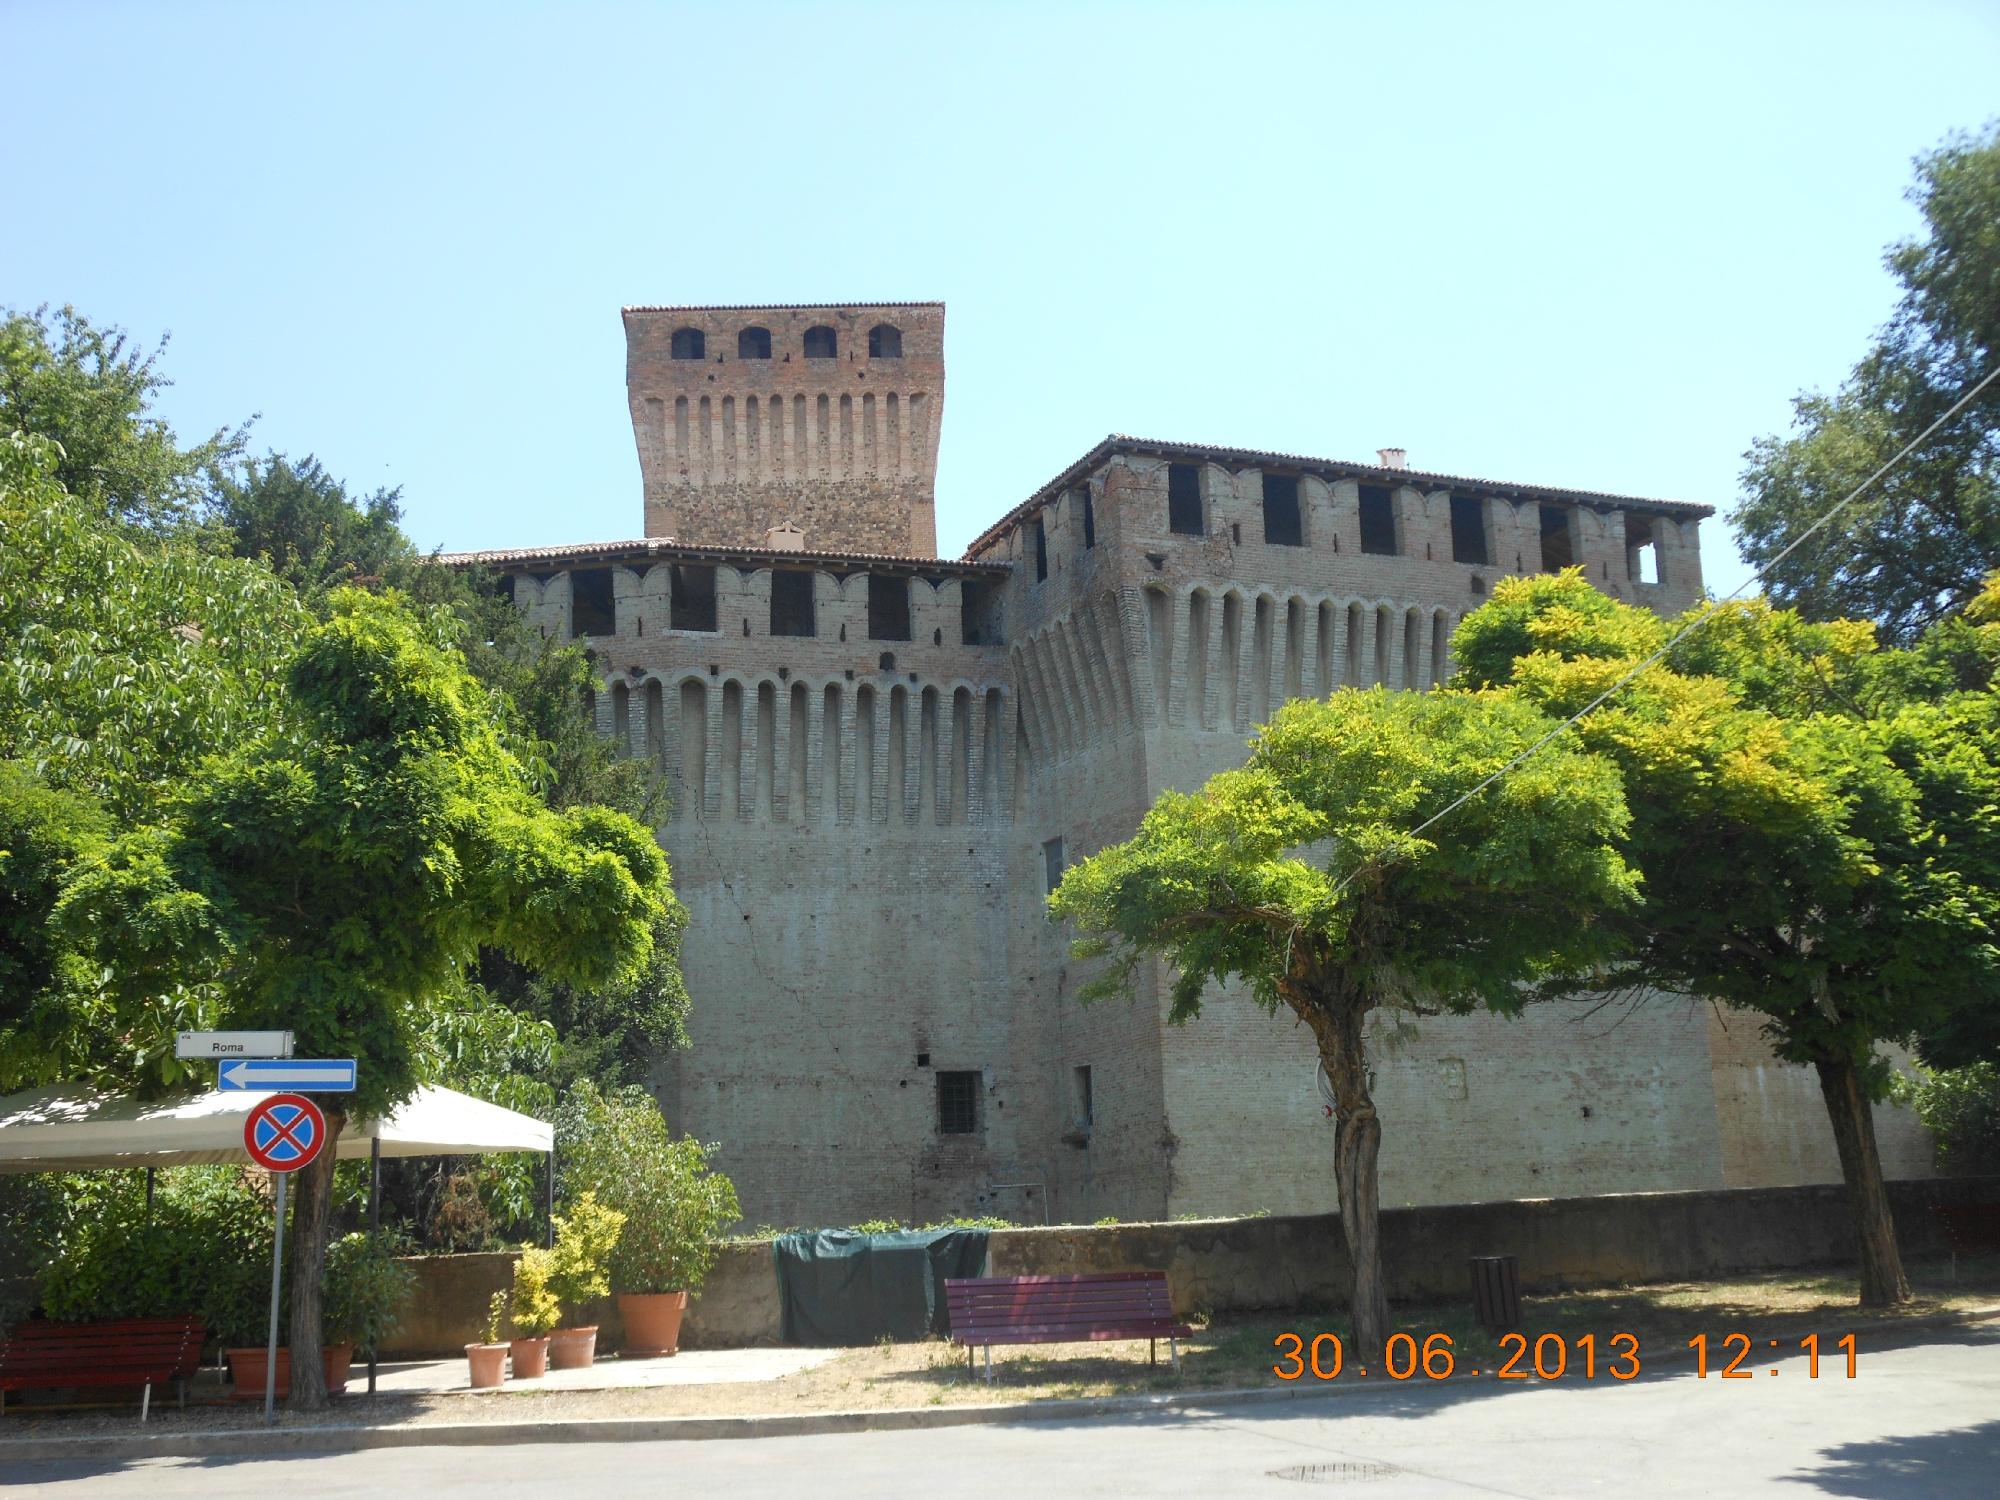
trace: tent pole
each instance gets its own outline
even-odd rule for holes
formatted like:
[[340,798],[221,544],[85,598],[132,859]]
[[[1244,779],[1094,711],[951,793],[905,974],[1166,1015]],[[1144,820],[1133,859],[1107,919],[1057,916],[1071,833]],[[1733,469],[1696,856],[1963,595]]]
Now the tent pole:
[[555,1241],[553,1218],[555,1191],[554,1149],[552,1145],[546,1159],[545,1188],[545,1247],[553,1249]]
[[[381,1144],[379,1128],[371,1138],[369,1212],[370,1254],[380,1251],[380,1186]],[[371,1397],[376,1394],[378,1357],[375,1338],[371,1335],[368,1353],[368,1393]]]

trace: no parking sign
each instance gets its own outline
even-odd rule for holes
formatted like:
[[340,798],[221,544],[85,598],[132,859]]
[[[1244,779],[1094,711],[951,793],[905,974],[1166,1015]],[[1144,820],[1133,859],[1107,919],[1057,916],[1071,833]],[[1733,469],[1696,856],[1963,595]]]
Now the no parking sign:
[[301,1169],[313,1161],[324,1146],[328,1134],[324,1115],[314,1102],[301,1094],[275,1094],[261,1101],[250,1113],[245,1123],[245,1146],[254,1162],[272,1173],[287,1173]]

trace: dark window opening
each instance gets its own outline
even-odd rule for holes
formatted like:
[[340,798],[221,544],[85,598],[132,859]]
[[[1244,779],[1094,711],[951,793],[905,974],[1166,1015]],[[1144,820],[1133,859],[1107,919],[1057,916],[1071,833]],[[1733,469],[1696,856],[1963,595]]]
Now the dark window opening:
[[1262,481],[1263,496],[1264,540],[1268,545],[1304,546],[1298,477],[1265,474]]
[[1093,500],[1090,486],[1086,483],[1080,490],[1083,542],[1084,550],[1093,549],[1096,543],[1096,532]]
[[772,356],[772,339],[769,330],[761,327],[751,327],[740,330],[737,342],[739,359],[769,360]]
[[691,565],[672,565],[670,576],[670,628],[676,630],[715,632],[718,628],[715,568]]
[[908,579],[870,574],[868,580],[868,630],[870,639],[904,641],[911,640],[911,614]]
[[1044,842],[1042,846],[1045,868],[1046,891],[1052,893],[1060,882],[1065,868],[1063,839],[1059,836]]
[[803,342],[804,356],[809,359],[832,359],[837,357],[837,340],[835,331],[832,327],[818,326],[806,330]]
[[616,625],[612,574],[609,568],[578,570],[571,573],[571,632],[573,636],[605,636],[615,633]]
[[961,581],[961,640],[966,645],[996,645],[1000,643],[1000,631],[997,617],[995,591],[985,580],[966,579]]
[[1197,536],[1205,534],[1198,468],[1190,464],[1171,464],[1169,468],[1168,497],[1169,524],[1171,533]]
[[1088,1065],[1078,1065],[1072,1069],[1072,1113],[1073,1123],[1080,1128],[1088,1129],[1094,1122],[1094,1105],[1092,1083],[1092,1068]]
[[497,596],[511,603],[516,602],[516,580],[514,575],[501,574],[494,578],[494,590]]
[[1048,564],[1045,526],[1041,515],[1036,515],[1033,524],[1033,542],[1037,582],[1048,578]]
[[869,358],[901,358],[903,353],[901,331],[893,325],[881,324],[870,329],[868,341]]
[[1538,507],[1541,551],[1541,572],[1556,572],[1573,564],[1575,560],[1570,514],[1565,508],[1545,505]]
[[981,1074],[977,1071],[940,1071],[935,1074],[938,1106],[938,1129],[941,1134],[977,1134],[979,1127],[979,1103]]
[[1361,549],[1364,554],[1394,555],[1398,552],[1392,491],[1386,486],[1361,485],[1359,489],[1359,514]]
[[705,336],[702,330],[691,328],[679,328],[672,333],[670,347],[671,357],[676,360],[701,360],[705,358]]
[[814,576],[811,572],[791,571],[774,571],[771,580],[770,613],[770,633],[775,636],[809,637],[816,634],[814,598]]
[[1460,564],[1486,565],[1489,560],[1484,520],[1484,503],[1476,497],[1453,495],[1450,499],[1450,518],[1453,561]]

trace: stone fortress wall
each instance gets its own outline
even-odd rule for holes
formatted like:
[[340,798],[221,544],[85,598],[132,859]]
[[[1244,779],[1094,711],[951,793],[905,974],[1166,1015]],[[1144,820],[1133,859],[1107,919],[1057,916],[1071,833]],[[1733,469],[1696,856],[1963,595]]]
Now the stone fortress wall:
[[[914,547],[848,550],[852,530],[818,534],[789,482],[729,489],[731,511],[700,511],[727,535],[473,555],[510,579],[516,602],[552,637],[588,639],[604,678],[591,708],[601,731],[668,773],[676,806],[660,833],[692,920],[684,948],[693,1048],[662,1060],[657,1088],[672,1125],[718,1143],[752,1226],[981,1212],[1070,1220],[1331,1208],[1330,1131],[1314,1095],[1310,1039],[1238,997],[1218,997],[1193,1026],[1166,1026],[1166,976],[1152,973],[1133,1002],[1078,1006],[1079,971],[1042,903],[1064,864],[1129,834],[1158,793],[1240,763],[1251,731],[1286,697],[1378,683],[1422,690],[1450,675],[1449,632],[1506,574],[1579,562],[1600,589],[1672,613],[1701,595],[1697,527],[1707,508],[1114,436],[994,524],[955,562]],[[1838,1178],[1810,1075],[1774,1062],[1744,1017],[1721,1022],[1683,999],[1653,995],[1636,1004],[1535,1006],[1524,1019],[1430,1019],[1376,1038],[1385,1204],[1781,1184]],[[1891,1174],[1928,1173],[1923,1132],[1888,1109],[1877,1120]],[[903,505],[891,485],[857,513],[876,540]],[[634,352],[634,416],[643,462],[652,378]],[[685,531],[708,493],[686,484],[673,525]],[[760,545],[786,520],[804,528],[785,548]],[[811,327],[840,309],[786,309]],[[727,333],[744,310],[728,309],[704,326]],[[662,516],[647,469],[648,531]]]

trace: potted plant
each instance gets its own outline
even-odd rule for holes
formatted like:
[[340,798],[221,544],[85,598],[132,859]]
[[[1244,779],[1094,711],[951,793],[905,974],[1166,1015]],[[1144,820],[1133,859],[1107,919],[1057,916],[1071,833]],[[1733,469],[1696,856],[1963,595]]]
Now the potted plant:
[[515,1336],[511,1342],[512,1375],[517,1378],[539,1377],[546,1373],[550,1334],[560,1320],[561,1306],[549,1286],[554,1252],[540,1248],[525,1249],[514,1265],[510,1302],[511,1320]]
[[611,1256],[610,1269],[625,1333],[623,1353],[629,1356],[671,1355],[677,1351],[681,1322],[689,1300],[715,1264],[717,1234],[739,1215],[738,1199],[729,1178],[708,1168],[708,1148],[691,1138],[673,1139],[655,1102],[638,1088],[605,1095],[586,1082],[572,1092],[559,1119],[569,1179],[626,1216],[623,1231]]
[[488,1314],[484,1330],[484,1341],[465,1345],[468,1360],[470,1385],[474,1390],[500,1387],[506,1379],[506,1363],[509,1346],[499,1335],[507,1311],[508,1297],[505,1291],[495,1291],[489,1301]]
[[598,1202],[593,1192],[585,1191],[576,1201],[568,1214],[555,1216],[556,1242],[552,1250],[548,1285],[569,1324],[553,1330],[549,1350],[549,1366],[559,1369],[588,1367],[594,1360],[597,1326],[579,1324],[590,1304],[609,1292],[607,1262],[619,1239],[624,1222],[624,1215]]
[[328,1246],[323,1287],[322,1321],[325,1332],[326,1379],[329,1393],[343,1388],[351,1359],[357,1350],[364,1355],[379,1350],[381,1341],[396,1329],[414,1286],[415,1273],[396,1258],[393,1247],[383,1238],[357,1232],[342,1237]]

